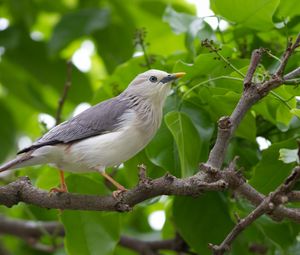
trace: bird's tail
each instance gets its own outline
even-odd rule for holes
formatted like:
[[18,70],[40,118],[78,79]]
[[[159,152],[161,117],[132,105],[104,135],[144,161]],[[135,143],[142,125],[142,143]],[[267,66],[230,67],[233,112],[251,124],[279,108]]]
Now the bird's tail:
[[16,158],[12,160],[7,162],[0,166],[0,172],[1,172],[12,169],[16,169],[21,167],[33,165],[36,162],[32,162],[35,161],[33,156],[31,156],[32,153],[30,152],[28,153],[26,153],[18,155]]

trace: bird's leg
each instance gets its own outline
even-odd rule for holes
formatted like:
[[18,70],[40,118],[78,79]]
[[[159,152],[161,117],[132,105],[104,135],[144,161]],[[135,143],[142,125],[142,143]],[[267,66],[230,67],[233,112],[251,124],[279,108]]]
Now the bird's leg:
[[68,192],[67,184],[66,184],[64,175],[64,171],[60,170],[59,169],[60,179],[60,187],[64,192]]
[[52,188],[51,187],[50,192],[55,192],[64,193],[68,192],[67,185],[65,181],[64,174],[64,172],[63,171],[59,169],[60,181],[60,187],[58,188]]
[[117,188],[117,190],[113,192],[113,196],[116,197],[121,193],[127,191],[127,189],[116,181],[109,175],[103,171],[99,171],[101,175],[105,178]]

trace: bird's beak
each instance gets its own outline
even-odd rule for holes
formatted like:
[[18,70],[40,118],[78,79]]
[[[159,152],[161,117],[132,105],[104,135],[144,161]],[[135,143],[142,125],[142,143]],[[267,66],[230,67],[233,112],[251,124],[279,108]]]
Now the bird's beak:
[[174,73],[167,76],[163,78],[160,82],[164,83],[168,83],[169,82],[177,79],[180,78],[186,74],[185,72],[177,72],[179,73]]
[[175,73],[172,75],[176,77],[176,79],[179,78],[183,77],[186,73],[184,72],[177,72],[179,73]]

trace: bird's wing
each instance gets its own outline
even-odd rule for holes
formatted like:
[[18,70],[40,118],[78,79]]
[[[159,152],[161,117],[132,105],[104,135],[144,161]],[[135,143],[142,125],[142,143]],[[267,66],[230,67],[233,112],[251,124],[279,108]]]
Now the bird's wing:
[[35,142],[34,142],[32,146],[26,148],[18,152],[18,154],[22,153],[47,145],[53,145],[63,143],[65,144],[74,142],[83,139],[113,131],[119,128],[123,120],[122,116],[128,108],[128,102],[117,97],[105,101],[94,106],[88,109],[76,116],[56,126]]

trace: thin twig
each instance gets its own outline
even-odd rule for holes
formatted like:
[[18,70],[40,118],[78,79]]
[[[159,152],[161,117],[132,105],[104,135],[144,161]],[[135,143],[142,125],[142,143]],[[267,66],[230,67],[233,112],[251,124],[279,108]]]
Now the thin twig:
[[[226,117],[226,121],[219,121],[218,133],[216,142],[214,146],[210,152],[208,162],[212,167],[219,168],[222,166],[228,145],[231,138],[236,129],[245,115],[251,107],[261,99],[267,95],[271,90],[276,88],[284,83],[284,81],[279,74],[284,68],[289,58],[295,49],[298,47],[300,39],[300,34],[299,34],[294,44],[290,45],[287,49],[282,60],[282,62],[275,75],[272,76],[271,79],[261,84],[257,83],[252,84],[252,86],[247,86],[244,91],[238,103],[235,108],[230,117]],[[248,72],[249,74],[246,80],[246,84],[247,83],[252,80],[251,74],[253,75],[256,69],[252,67],[257,67],[257,60],[259,60],[259,57],[252,57]]]
[[[300,34],[295,43],[290,43],[275,74],[268,80],[261,83],[253,83],[252,79],[259,61],[259,57],[252,58],[246,78],[245,83],[250,85],[245,87],[242,95],[231,116],[224,116],[219,120],[217,140],[213,148],[210,153],[206,166],[207,170],[184,179],[179,179],[169,174],[157,179],[148,179],[145,173],[141,172],[140,181],[136,187],[121,194],[120,197],[72,194],[73,193],[53,194],[50,197],[48,192],[33,187],[28,178],[24,177],[5,186],[0,187],[0,204],[10,207],[21,202],[37,205],[46,208],[53,208],[78,210],[113,211],[128,211],[135,205],[147,199],[161,195],[176,195],[195,196],[200,195],[203,191],[231,189],[251,202],[257,208],[245,218],[235,232],[230,234],[223,250],[230,246],[237,235],[257,218],[261,215],[267,212],[270,217],[275,220],[280,220],[287,218],[299,223],[300,221],[300,210],[286,207],[281,205],[290,199],[292,193],[291,189],[299,175],[299,169],[296,175],[290,176],[285,183],[280,186],[280,193],[278,190],[266,197],[251,186],[234,170],[232,164],[227,171],[220,171],[222,166],[228,145],[230,140],[241,121],[250,108],[273,89],[285,83],[285,77],[292,79],[299,74],[298,68],[291,72],[285,76],[283,74],[286,64],[293,52],[299,45],[300,39]],[[67,85],[59,104],[59,108],[57,112],[57,122],[59,122],[62,109],[67,93],[69,85]],[[68,71],[67,81],[71,79],[71,71]]]
[[56,125],[58,125],[61,121],[61,116],[64,104],[68,94],[69,88],[71,87],[72,83],[72,63],[69,59],[69,61],[67,61],[67,74],[66,81],[64,87],[63,92],[60,99],[59,98],[58,104],[58,108],[57,108],[55,120],[56,120]]
[[299,48],[300,40],[300,35],[299,33],[294,43],[292,43],[292,40],[289,40],[287,44],[287,47],[285,51],[281,60],[281,62],[276,71],[275,74],[276,75],[280,77],[283,76],[284,71],[287,63],[290,57],[293,53],[298,46]]
[[282,204],[288,201],[286,197],[287,193],[291,190],[300,177],[300,168],[298,165],[292,172],[286,180],[273,192],[272,192],[266,197],[263,200],[246,218],[240,219],[236,225],[220,245],[216,245],[210,244],[210,247],[213,251],[213,255],[223,255],[226,251],[230,250],[231,245],[236,238],[243,230],[257,219],[264,214],[273,211],[277,207]]
[[215,46],[214,42],[211,40],[206,39],[202,41],[201,40],[201,45],[206,47],[211,50],[210,51],[215,53],[219,58],[220,59],[228,66],[236,72],[243,78],[245,78],[245,75],[239,70],[226,58],[220,53],[221,48]]
[[243,81],[243,79],[235,77],[227,76],[219,76],[217,77],[211,78],[202,82],[199,83],[195,85],[191,88],[186,91],[183,96],[182,99],[183,100],[193,91],[201,86],[210,82],[211,82],[219,80],[226,79],[236,81]]
[[299,85],[300,83],[300,79],[298,78],[299,79],[294,79],[284,80],[284,84],[287,85],[294,85],[292,86]]
[[280,63],[282,62],[282,60],[276,56],[272,54],[270,50],[266,49],[265,52],[265,53]]
[[145,60],[145,64],[149,70],[150,68],[151,70],[151,64],[153,63],[153,59],[152,57],[148,55],[147,50],[146,48],[147,44],[145,41],[145,40],[147,33],[146,29],[144,28],[139,28],[141,29],[137,29],[135,33],[134,44],[136,46],[140,46],[143,52],[143,55]]
[[253,78],[253,76],[256,70],[262,56],[263,52],[265,52],[266,51],[262,48],[261,48],[253,51],[251,57],[250,65],[248,69],[247,73],[244,79],[244,87],[246,87],[250,86]]
[[290,80],[295,78],[299,76],[300,74],[300,67],[297,68],[289,73],[285,75],[284,76],[284,80],[287,81],[285,80]]
[[[293,108],[288,104],[288,102],[290,100],[286,100],[279,95],[273,91],[270,91],[271,96],[272,95],[281,102],[290,110]],[[294,97],[295,96],[291,97],[294,98]]]

